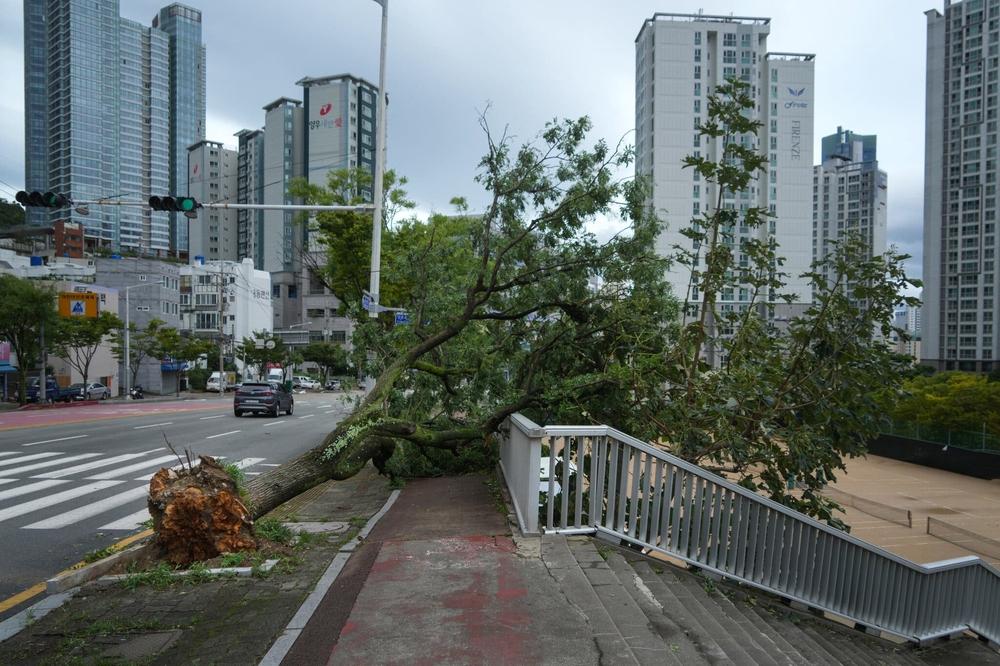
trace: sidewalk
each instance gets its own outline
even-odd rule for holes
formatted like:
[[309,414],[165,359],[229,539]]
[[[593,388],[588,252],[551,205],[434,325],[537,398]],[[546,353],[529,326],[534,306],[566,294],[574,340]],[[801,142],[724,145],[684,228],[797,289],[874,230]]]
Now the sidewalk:
[[538,556],[538,539],[514,540],[509,533],[503,502],[483,475],[411,480],[363,545],[355,552],[282,664],[521,664],[598,664],[600,657],[583,618],[568,610],[564,596]]
[[87,583],[64,605],[38,620],[29,618],[29,626],[0,644],[0,664],[83,664],[98,663],[189,664],[256,664],[270,648],[338,552],[366,520],[380,510],[391,492],[388,481],[369,466],[350,480],[324,483],[281,506],[272,516],[296,524],[337,522],[336,531],[327,536],[314,536],[289,549],[288,557],[269,573],[243,578],[199,577],[171,582],[153,577],[141,582],[136,576],[125,584]]

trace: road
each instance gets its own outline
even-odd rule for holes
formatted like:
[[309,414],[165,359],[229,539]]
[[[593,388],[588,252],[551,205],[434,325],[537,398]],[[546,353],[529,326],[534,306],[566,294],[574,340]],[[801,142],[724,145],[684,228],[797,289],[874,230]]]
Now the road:
[[0,412],[0,621],[31,602],[5,609],[3,601],[79,561],[90,551],[101,549],[141,529],[140,524],[147,519],[146,494],[149,479],[159,468],[178,464],[163,437],[179,452],[189,448],[195,455],[208,454],[239,465],[250,479],[317,445],[336,423],[334,412],[342,413],[343,393],[296,393],[294,416],[233,416],[232,397],[182,401],[114,403],[47,410]]

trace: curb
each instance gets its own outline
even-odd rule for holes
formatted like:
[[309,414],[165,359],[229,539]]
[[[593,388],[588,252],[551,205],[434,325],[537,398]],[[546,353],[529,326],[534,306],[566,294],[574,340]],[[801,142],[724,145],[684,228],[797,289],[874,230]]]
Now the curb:
[[73,588],[62,593],[46,597],[35,604],[0,623],[0,644],[15,635],[34,622],[40,619],[66,602],[80,589]]
[[145,543],[121,550],[81,568],[64,572],[46,581],[46,591],[48,595],[64,592],[71,588],[79,586],[101,576],[118,564],[131,562],[137,559],[148,549],[155,548],[155,543]]
[[380,519],[387,513],[400,494],[400,490],[393,490],[380,511],[372,516],[356,537],[343,546],[284,630],[261,660],[257,666],[279,666],[311,618],[359,543],[367,537]]
[[17,408],[16,411],[29,411],[66,408],[82,406],[91,406],[100,404],[100,400],[83,400],[75,401],[71,401],[48,403],[39,404],[37,403],[29,403]]

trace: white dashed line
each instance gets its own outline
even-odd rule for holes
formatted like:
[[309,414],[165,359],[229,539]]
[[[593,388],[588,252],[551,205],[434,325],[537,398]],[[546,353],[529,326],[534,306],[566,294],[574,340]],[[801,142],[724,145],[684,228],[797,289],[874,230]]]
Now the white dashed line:
[[200,417],[199,420],[207,420],[212,419],[221,418],[225,416],[224,414],[219,414],[221,415],[208,416],[204,417]]
[[89,435],[84,434],[82,435],[78,435],[46,440],[38,441],[24,444],[21,446],[32,446],[41,444],[57,442],[70,440],[89,437]]
[[132,429],[143,429],[169,425],[173,424],[173,422],[165,422],[140,426],[135,427]]
[[316,415],[314,414],[310,414],[310,415],[301,416],[297,417],[300,419],[304,419],[311,418]]
[[324,414],[330,414],[335,412],[337,410],[333,409],[330,409],[332,410],[325,411]]
[[287,422],[286,420],[280,420],[282,421],[277,421],[269,423],[268,425],[278,425],[283,424]]
[[241,432],[241,430],[234,430],[236,431],[231,431],[210,436],[207,436],[206,439],[211,439],[230,435],[235,434]]

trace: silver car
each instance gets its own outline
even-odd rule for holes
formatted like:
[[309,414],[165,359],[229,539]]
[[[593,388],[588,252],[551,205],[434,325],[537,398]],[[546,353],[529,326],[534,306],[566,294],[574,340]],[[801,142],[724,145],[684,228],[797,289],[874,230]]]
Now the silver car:
[[106,386],[99,382],[92,382],[85,385],[84,383],[75,383],[69,387],[77,392],[73,397],[77,400],[104,400],[110,397],[110,390]]

